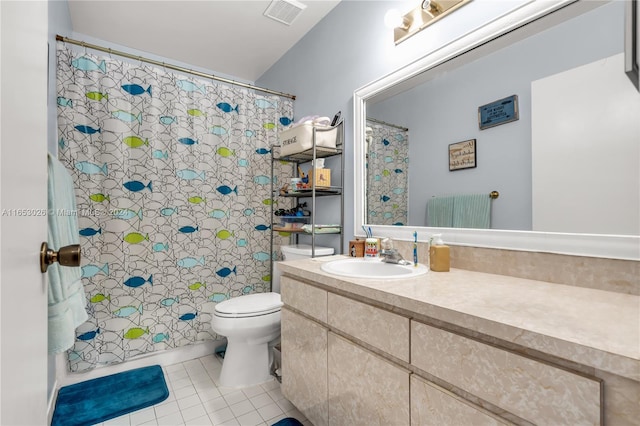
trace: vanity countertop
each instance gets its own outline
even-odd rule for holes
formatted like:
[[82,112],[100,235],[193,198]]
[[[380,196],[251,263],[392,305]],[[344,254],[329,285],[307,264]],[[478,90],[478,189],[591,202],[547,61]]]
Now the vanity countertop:
[[328,288],[347,293],[352,297],[366,299],[406,314],[427,317],[531,349],[635,380],[640,382],[640,297],[632,295],[457,269],[441,273],[430,271],[425,275],[409,279],[364,279],[343,277],[329,274],[320,269],[321,263],[347,257],[343,256],[324,257],[280,262],[279,269],[285,274],[315,282]]

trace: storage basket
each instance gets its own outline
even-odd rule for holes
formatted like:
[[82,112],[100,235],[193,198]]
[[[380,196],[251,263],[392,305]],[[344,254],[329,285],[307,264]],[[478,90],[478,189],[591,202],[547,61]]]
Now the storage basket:
[[313,130],[314,126],[319,130],[331,129],[327,131],[316,131],[316,147],[336,148],[337,127],[326,126],[310,123],[305,123],[279,133],[279,138],[281,145],[280,156],[287,156],[297,154],[313,147]]
[[280,229],[301,229],[303,225],[310,223],[310,216],[281,216]]

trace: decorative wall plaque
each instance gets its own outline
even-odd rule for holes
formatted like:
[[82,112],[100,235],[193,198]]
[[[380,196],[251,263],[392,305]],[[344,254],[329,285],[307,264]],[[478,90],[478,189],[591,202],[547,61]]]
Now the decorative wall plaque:
[[517,95],[513,95],[479,107],[478,112],[479,128],[481,130],[514,121],[519,120],[518,99]]

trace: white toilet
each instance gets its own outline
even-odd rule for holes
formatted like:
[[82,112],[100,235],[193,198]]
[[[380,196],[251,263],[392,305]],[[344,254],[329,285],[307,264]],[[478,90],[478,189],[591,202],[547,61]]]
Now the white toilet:
[[[252,294],[238,297],[219,303],[215,307],[211,323],[213,331],[219,335],[227,337],[227,345],[220,377],[220,385],[224,387],[245,387],[265,382],[271,379],[270,370],[272,358],[272,345],[279,341],[280,333],[280,311],[283,304],[279,292],[279,282],[280,274],[276,272],[275,262],[272,285],[274,292]],[[289,260],[300,258],[309,258],[311,254],[311,246],[307,245],[281,246],[284,259]],[[333,248],[320,247],[316,246],[316,255],[333,255]]]
[[[280,247],[283,255],[283,260],[293,260],[297,259],[310,258],[312,253],[312,246],[308,244],[297,244],[295,245],[285,245]],[[280,293],[280,278],[281,274],[279,270],[276,262],[273,263],[272,280],[272,291]],[[334,255],[334,249],[329,247],[325,247],[315,246],[315,253],[316,257]]]

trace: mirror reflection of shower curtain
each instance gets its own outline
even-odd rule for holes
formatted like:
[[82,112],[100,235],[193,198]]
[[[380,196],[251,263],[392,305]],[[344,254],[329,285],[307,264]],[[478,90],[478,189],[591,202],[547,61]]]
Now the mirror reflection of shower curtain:
[[[90,319],[76,330],[76,345],[67,353],[70,371],[85,371],[102,364],[118,363],[143,354],[170,349],[217,338],[210,326],[211,314],[216,303],[245,294],[270,291],[271,176],[271,148],[277,141],[277,136],[293,119],[293,101],[173,73],[159,68],[73,51],[62,45],[58,49],[58,122],[59,158],[74,177],[82,253],[82,274]],[[293,171],[278,165],[278,182],[288,181]]]
[[366,197],[366,223],[381,225],[406,225],[408,208],[408,174],[409,158],[408,153],[409,141],[408,130],[404,128],[390,124],[382,123],[376,120],[367,119],[366,126],[372,130],[367,136],[366,165],[367,180]]

